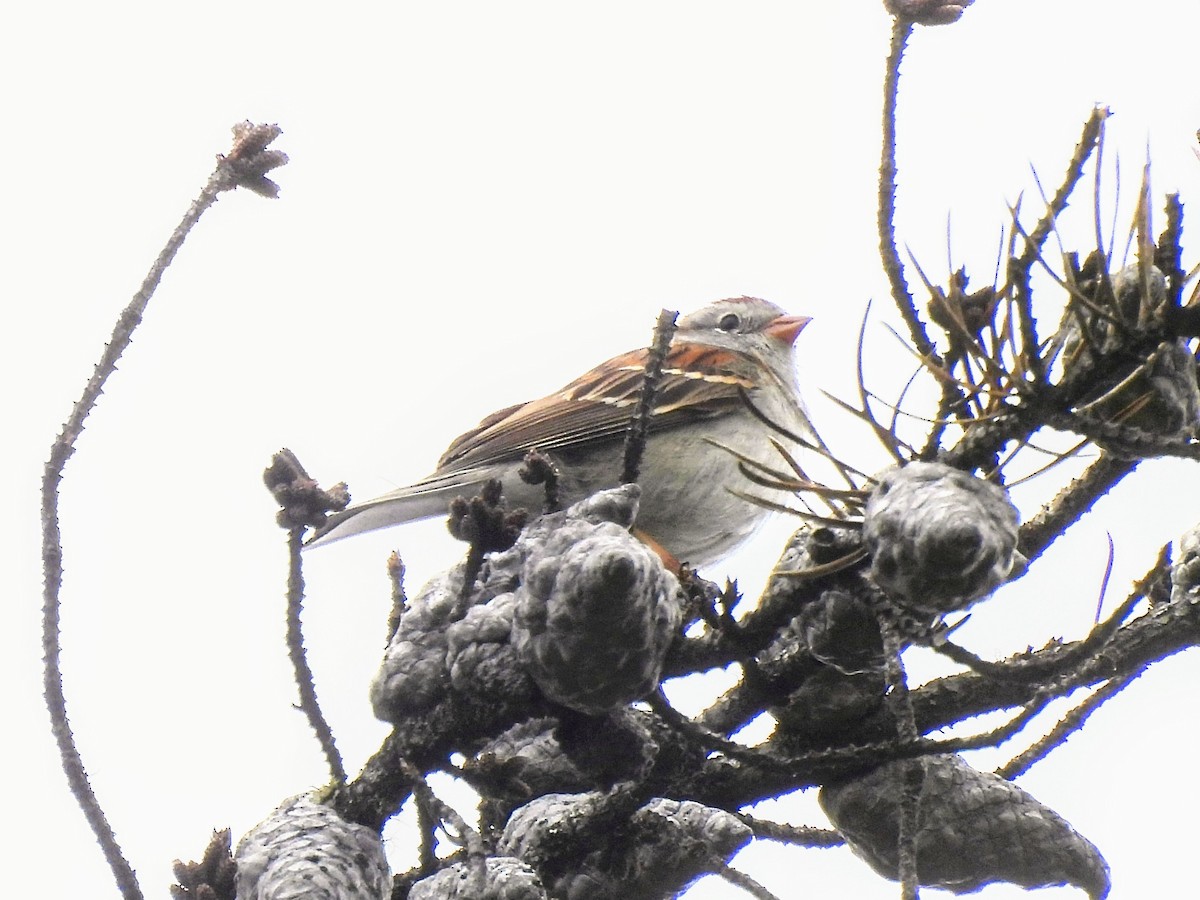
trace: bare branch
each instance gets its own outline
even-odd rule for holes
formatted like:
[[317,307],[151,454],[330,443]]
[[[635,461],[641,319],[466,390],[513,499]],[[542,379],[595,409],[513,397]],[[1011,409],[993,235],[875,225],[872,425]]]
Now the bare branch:
[[674,332],[678,312],[663,309],[660,313],[654,331],[654,336],[646,362],[642,388],[625,440],[621,483],[625,484],[637,482],[658,386],[662,376],[662,369]]
[[278,126],[254,126],[244,123],[234,128],[235,142],[230,155],[218,158],[218,165],[162,249],[135,295],[120,315],[92,375],[51,447],[42,482],[43,638],[43,688],[52,728],[68,783],[102,849],[125,900],[140,900],[142,893],[133,870],[124,855],[90,785],[69,724],[60,664],[60,599],[63,576],[63,554],[58,508],[58,488],[86,421],[127,346],[163,276],[197,222],[223,192],[241,185],[250,186],[256,175],[266,181],[262,173],[287,161],[284,154],[266,148],[279,133]]
[[289,531],[288,538],[289,563],[287,617],[287,646],[300,699],[300,706],[316,736],[327,761],[333,781],[337,784],[345,784],[346,772],[331,729],[321,710],[316,693],[313,674],[308,662],[303,636],[301,617],[304,593],[301,550],[303,545],[303,530],[297,528]]

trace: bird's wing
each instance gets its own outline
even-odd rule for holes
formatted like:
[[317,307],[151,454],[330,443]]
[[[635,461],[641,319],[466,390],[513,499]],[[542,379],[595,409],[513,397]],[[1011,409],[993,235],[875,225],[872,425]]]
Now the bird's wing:
[[[504,409],[484,419],[476,428],[455,439],[439,462],[437,474],[519,458],[530,449],[567,451],[581,444],[623,437],[641,394],[648,350],[638,350],[618,356],[578,378],[559,391],[544,398]],[[751,390],[751,379],[738,373],[747,371],[748,361],[743,355],[724,349],[684,342],[671,348],[665,359],[651,423],[652,430],[719,414],[740,403],[739,389]]]

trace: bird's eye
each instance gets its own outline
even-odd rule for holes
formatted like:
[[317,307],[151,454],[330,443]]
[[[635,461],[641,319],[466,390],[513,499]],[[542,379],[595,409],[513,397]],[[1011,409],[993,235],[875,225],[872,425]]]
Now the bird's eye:
[[733,332],[737,330],[741,323],[740,317],[736,314],[732,313],[727,313],[719,320],[718,329],[728,332]]

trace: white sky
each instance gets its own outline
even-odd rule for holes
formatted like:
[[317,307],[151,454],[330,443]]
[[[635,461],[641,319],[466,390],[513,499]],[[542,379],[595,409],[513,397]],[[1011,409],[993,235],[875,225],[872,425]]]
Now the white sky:
[[[608,355],[646,343],[659,307],[691,309],[717,297],[750,292],[816,318],[800,340],[809,399],[823,433],[867,468],[880,462],[861,430],[819,397],[818,387],[849,395],[857,326],[868,298],[877,301],[870,340],[876,386],[894,391],[910,365],[881,325],[891,316],[873,234],[881,78],[888,25],[878,3],[670,2],[277,5],[215,2],[194,8],[118,2],[14,5],[0,40],[6,191],[0,211],[0,290],[7,312],[0,380],[10,387],[3,469],[8,486],[0,643],[10,793],[0,859],[10,885],[45,898],[118,896],[64,783],[40,701],[38,478],[49,446],[124,305],[242,118],[280,123],[292,163],[278,173],[282,200],[227,194],[185,245],[82,439],[63,486],[65,679],[73,724],[95,788],[149,896],[165,896],[171,859],[198,856],[214,826],[244,831],[282,799],[326,778],[322,758],[297,712],[283,642],[284,539],[259,476],[274,449],[289,445],[323,483],[345,479],[360,498],[423,475],[449,440],[490,410],[546,392]],[[1179,188],[1188,204],[1200,190],[1194,60],[1200,10],[1179,2],[980,0],[958,26],[917,31],[903,74],[900,233],[930,274],[944,279],[946,217],[952,214],[954,263],[989,281],[1007,202],[1036,199],[1030,164],[1053,186],[1094,101],[1113,106],[1108,157],[1124,160],[1123,224],[1148,143],[1155,159],[1156,195]],[[1193,778],[1175,768],[1196,737],[1191,705],[1200,668],[1192,653],[1156,668],[1021,783],[1101,847],[1114,869],[1114,898],[1180,895],[1193,880],[1189,811],[1200,801]],[[1193,466],[1157,464],[1117,491],[1042,568],[1055,568],[979,609],[960,638],[980,653],[1002,655],[1088,628],[1111,529],[1118,549],[1110,606],[1150,564],[1157,547],[1195,521],[1199,488]],[[387,731],[371,717],[365,687],[378,661],[389,601],[382,560],[396,546],[409,564],[411,591],[461,551],[436,522],[343,543],[310,557],[306,626],[321,699],[353,771]],[[762,846],[738,862],[785,899],[836,894],[872,900],[898,894],[845,850],[780,852]],[[753,593],[789,530],[782,522],[769,539],[710,575],[736,574]],[[1091,200],[1082,192],[1065,227],[1088,234]],[[732,888],[706,884],[690,897],[732,896]],[[1036,506],[1050,485],[1034,483],[1021,499]],[[408,865],[403,835],[391,839],[396,865]],[[822,823],[807,798],[797,820]],[[1019,894],[996,886],[978,896],[994,900]]]

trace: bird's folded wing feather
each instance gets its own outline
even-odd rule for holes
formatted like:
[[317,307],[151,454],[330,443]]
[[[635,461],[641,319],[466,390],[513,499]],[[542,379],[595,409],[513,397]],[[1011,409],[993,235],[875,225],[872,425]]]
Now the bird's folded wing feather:
[[[496,412],[453,442],[439,462],[437,474],[518,458],[534,447],[545,451],[568,450],[581,444],[623,437],[641,395],[648,350],[626,353],[589,372],[550,396]],[[720,414],[740,403],[739,389],[751,390],[752,380],[736,372],[747,370],[747,359],[728,350],[691,344],[673,346],[665,359],[651,423],[652,430]]]

